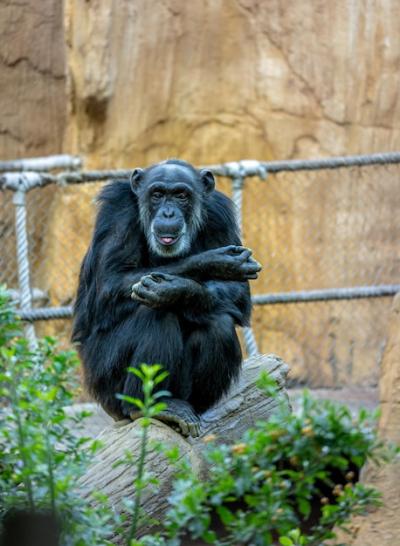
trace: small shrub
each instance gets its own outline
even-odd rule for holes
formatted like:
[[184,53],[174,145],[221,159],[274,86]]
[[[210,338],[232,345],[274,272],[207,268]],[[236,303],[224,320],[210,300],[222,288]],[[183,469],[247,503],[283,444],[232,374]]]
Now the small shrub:
[[[140,504],[142,491],[148,484],[157,485],[145,469],[150,419],[165,407],[159,399],[168,393],[153,393],[153,389],[165,376],[158,366],[143,366],[138,370],[131,369],[143,382],[144,401],[121,395],[143,412],[140,454],[129,454],[119,463],[136,467],[135,498],[125,503],[132,518],[127,538],[128,546],[179,546],[183,539],[200,539],[209,544],[231,546],[239,544],[297,546],[320,545],[333,536],[332,526],[344,527],[351,515],[365,512],[367,508],[379,502],[379,495],[374,489],[357,482],[360,469],[369,458],[380,464],[394,454],[377,439],[372,418],[363,410],[355,420],[346,407],[315,400],[304,393],[298,412],[291,414],[283,404],[268,422],[260,422],[232,446],[208,437],[205,456],[209,472],[207,478],[195,476],[189,465],[179,465],[169,500],[169,509],[158,533],[135,540],[141,515]],[[78,361],[74,352],[58,350],[54,340],[45,337],[33,351],[24,338],[21,326],[4,289],[0,289],[0,521],[12,508],[31,514],[51,514],[59,522],[62,534],[61,543],[66,546],[91,546],[112,544],[108,537],[116,534],[122,522],[107,506],[107,499],[98,494],[103,507],[91,508],[90,501],[79,496],[78,477],[82,474],[99,446],[97,442],[78,436],[71,431],[71,417],[66,416],[65,407],[72,403]],[[268,396],[275,396],[275,384],[264,375],[259,384]],[[82,412],[73,418],[75,429],[88,414]],[[179,459],[176,449],[171,451],[171,461]]]
[[91,508],[89,500],[85,500],[79,495],[77,481],[98,449],[98,443],[73,433],[72,428],[76,429],[89,413],[81,412],[72,418],[66,415],[65,408],[72,403],[78,361],[74,351],[59,351],[55,341],[50,338],[40,340],[37,348],[31,349],[23,335],[22,328],[4,288],[0,288],[0,491],[0,518],[11,510],[33,514],[50,514],[60,523],[63,545],[108,544],[107,537],[115,524],[112,513],[106,508]]
[[[326,540],[334,537],[333,526],[344,527],[351,515],[365,513],[368,507],[379,503],[379,494],[372,488],[356,482],[361,468],[369,458],[379,463],[390,457],[390,452],[377,438],[371,417],[363,410],[355,420],[346,407],[319,400],[315,400],[305,393],[300,402],[300,409],[295,413],[289,413],[285,405],[267,422],[260,422],[246,433],[235,445],[213,442],[204,451],[209,472],[206,479],[194,475],[189,468],[183,469],[173,485],[173,491],[169,500],[170,506],[163,525],[163,531],[157,535],[144,537],[138,544],[153,546],[164,544],[172,546],[180,545],[182,538],[200,539],[209,544],[231,545],[246,544],[265,546],[276,544],[288,546],[320,545]],[[270,380],[264,376],[260,384],[269,396],[273,395]]]

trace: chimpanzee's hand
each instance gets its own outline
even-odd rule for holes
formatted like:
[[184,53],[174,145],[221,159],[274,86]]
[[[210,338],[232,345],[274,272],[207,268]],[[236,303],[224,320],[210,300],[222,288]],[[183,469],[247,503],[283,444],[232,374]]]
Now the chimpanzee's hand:
[[240,246],[231,245],[229,246],[209,250],[193,256],[190,258],[192,267],[198,271],[200,276],[206,277],[209,279],[215,279],[239,281],[243,281],[257,278],[258,272],[262,269],[260,264],[251,257],[252,252],[250,249]]
[[150,274],[143,276],[140,281],[132,286],[131,298],[153,308],[161,308],[171,306],[178,303],[187,304],[192,300],[206,295],[205,289],[196,281],[186,278],[163,273],[154,272]]

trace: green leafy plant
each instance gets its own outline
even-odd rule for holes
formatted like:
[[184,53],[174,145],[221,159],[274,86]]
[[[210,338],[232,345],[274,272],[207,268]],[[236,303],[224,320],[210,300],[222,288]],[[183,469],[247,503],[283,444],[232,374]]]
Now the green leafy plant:
[[[268,422],[261,422],[246,432],[240,442],[230,446],[213,440],[205,451],[206,465],[209,470],[207,478],[197,476],[186,467],[175,481],[169,501],[170,506],[163,524],[163,530],[156,535],[144,537],[138,544],[149,546],[164,545],[177,546],[183,538],[200,539],[209,544],[224,545],[250,544],[264,546],[275,544],[286,546],[318,545],[334,537],[333,527],[344,527],[352,514],[362,514],[372,505],[379,503],[379,494],[372,488],[356,482],[361,468],[369,458],[380,464],[394,454],[378,440],[374,427],[374,419],[363,410],[355,420],[346,407],[314,399],[305,392],[299,402],[299,409],[290,414],[284,404]],[[259,385],[271,396],[276,386],[264,375]]]
[[131,512],[132,520],[127,538],[127,546],[134,544],[139,522],[141,498],[143,490],[151,483],[156,486],[154,478],[145,472],[145,461],[149,446],[148,437],[148,428],[151,423],[151,418],[155,417],[166,408],[166,404],[159,399],[169,396],[169,392],[162,390],[154,392],[155,387],[163,382],[168,375],[168,372],[162,370],[162,366],[157,364],[151,365],[143,364],[138,368],[128,368],[128,372],[137,376],[140,380],[142,384],[143,396],[143,400],[128,395],[118,394],[118,398],[133,405],[140,412],[141,418],[140,422],[141,428],[141,435],[140,450],[136,462],[132,458],[130,453],[126,454],[125,461],[121,461],[121,464],[130,464],[137,467],[136,477],[134,481],[135,493],[135,497],[133,503],[125,503],[127,508]]
[[[209,544],[231,546],[240,544],[296,546],[319,545],[333,537],[333,527],[344,527],[352,514],[364,513],[370,506],[380,501],[376,490],[356,482],[360,469],[369,458],[380,465],[394,454],[379,441],[374,430],[374,419],[363,410],[355,420],[346,407],[314,400],[305,392],[295,413],[290,413],[284,403],[268,422],[260,422],[232,446],[208,437],[204,455],[208,471],[207,477],[195,475],[188,464],[178,466],[167,513],[157,532],[139,539],[135,538],[143,517],[140,507],[144,488],[157,483],[146,470],[146,458],[149,448],[148,429],[152,418],[165,408],[161,398],[168,394],[164,391],[153,393],[166,376],[159,365],[143,365],[138,369],[130,369],[143,383],[143,400],[120,394],[121,399],[132,404],[141,414],[139,454],[128,454],[120,463],[136,468],[134,498],[125,502],[131,520],[126,539],[128,546],[179,546],[184,539],[200,539]],[[56,515],[61,525],[63,546],[111,545],[109,537],[115,535],[124,520],[109,510],[106,497],[99,495],[95,509],[80,493],[77,479],[84,471],[98,448],[98,443],[73,433],[88,413],[81,412],[70,418],[64,409],[73,402],[77,361],[75,352],[58,350],[55,341],[49,338],[39,341],[37,348],[31,349],[24,338],[21,325],[4,289],[0,289],[0,520],[12,507],[35,512],[45,511]],[[259,382],[267,396],[275,396],[276,384],[264,375]],[[180,459],[177,449],[169,448],[171,461]]]
[[71,418],[64,409],[72,403],[77,374],[75,373],[78,362],[75,352],[58,350],[56,342],[48,337],[39,341],[37,348],[31,349],[23,335],[22,326],[11,304],[5,289],[0,287],[0,500],[0,517],[10,510],[20,510],[32,513],[44,512],[53,514],[60,522],[63,545],[108,544],[107,537],[116,523],[112,512],[104,504],[104,508],[91,508],[89,499],[85,500],[79,493],[77,479],[83,472],[99,446],[98,442],[90,440],[76,433],[81,423],[89,414],[83,411],[77,413]]
[[[95,509],[91,507],[90,499],[85,500],[78,489],[77,480],[87,467],[100,444],[77,433],[84,420],[91,413],[83,411],[67,414],[66,408],[72,404],[77,382],[78,359],[74,351],[59,351],[55,340],[48,338],[39,341],[37,346],[32,350],[23,334],[23,325],[19,320],[5,288],[0,288],[0,519],[12,509],[30,513],[50,513],[57,517],[62,530],[62,544],[80,546],[88,544],[92,546],[111,544],[108,538],[122,531],[122,526],[126,521],[126,514],[120,517],[108,508],[108,499],[97,492],[92,494],[97,498]],[[127,537],[127,544],[133,544],[141,515],[140,505],[144,488],[149,484],[156,485],[154,478],[145,470],[145,460],[149,446],[148,431],[150,420],[167,406],[159,399],[170,394],[165,391],[153,391],[167,376],[160,366],[143,364],[138,369],[130,368],[129,373],[135,374],[142,382],[143,400],[125,395],[117,395],[120,399],[130,403],[140,412],[141,438],[139,454],[128,453],[118,464],[128,465],[137,470],[134,480],[135,496],[133,500],[125,499],[125,509],[132,518]]]

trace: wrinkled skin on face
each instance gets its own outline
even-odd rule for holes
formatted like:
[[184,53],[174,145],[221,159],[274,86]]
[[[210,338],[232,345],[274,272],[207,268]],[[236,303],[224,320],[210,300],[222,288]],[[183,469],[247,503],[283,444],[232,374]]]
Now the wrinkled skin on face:
[[147,170],[136,169],[131,176],[131,186],[138,199],[141,220],[151,251],[163,257],[175,257],[184,254],[190,250],[191,242],[204,222],[204,212],[201,207],[203,196],[213,191],[215,185],[212,173],[206,170],[199,171],[176,164],[167,164],[157,165]]

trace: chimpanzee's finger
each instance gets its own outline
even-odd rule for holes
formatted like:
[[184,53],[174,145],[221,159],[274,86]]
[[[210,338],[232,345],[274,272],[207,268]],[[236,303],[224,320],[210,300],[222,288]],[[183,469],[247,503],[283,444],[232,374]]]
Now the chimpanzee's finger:
[[148,287],[155,281],[150,274],[142,277],[140,283],[137,283],[144,287]]
[[168,281],[168,276],[165,275],[160,273],[153,273],[148,275],[147,275],[141,279],[140,284],[144,287],[150,290],[157,290],[158,286],[162,283]]
[[241,265],[241,270],[245,271],[249,273],[258,273],[262,268],[260,264],[254,260],[250,261],[252,262],[248,261]]
[[194,438],[199,437],[200,433],[200,424],[196,422],[194,423],[190,423],[189,425],[189,429],[190,435]]
[[249,248],[242,246],[236,245],[238,246],[227,247],[230,248],[231,248],[230,253],[232,253],[234,255],[240,255],[243,253],[250,255],[252,254],[252,250]]
[[131,299],[132,299],[139,302],[140,303],[146,304],[147,302],[146,300],[140,297],[134,292],[133,291],[131,295]]
[[132,286],[131,299],[132,299],[143,302],[144,300],[144,298],[142,294],[139,294],[139,290],[137,285],[136,284],[133,288]]
[[131,288],[131,296],[135,293],[137,289],[140,284],[140,282],[133,284]]
[[[156,303],[159,301],[159,297],[157,293],[151,289],[151,286],[144,286],[141,280],[141,282],[134,286],[134,288],[132,291],[132,297],[134,298],[150,304],[152,303]],[[146,281],[149,283],[152,281],[148,280]]]
[[157,272],[153,272],[146,276],[146,278],[150,278],[153,282],[161,283],[164,279],[164,274],[162,273]]
[[257,271],[261,271],[262,269],[262,265],[253,258],[249,258],[246,263],[248,266],[252,266],[255,268],[257,268]]
[[218,248],[220,249],[215,249],[217,250],[221,253],[225,255],[226,254],[231,255],[235,255],[245,250],[245,247],[240,246],[236,245],[227,245],[229,246]]
[[187,437],[188,435],[189,437],[189,427],[187,422],[183,419],[178,419],[177,421],[179,426],[181,430],[182,435]]
[[165,273],[157,272],[155,272],[150,274],[150,276],[156,280],[158,282],[167,281],[171,281],[173,280],[178,276]]
[[249,260],[251,256],[251,250],[246,248],[241,253],[237,255],[237,258],[244,262]]

